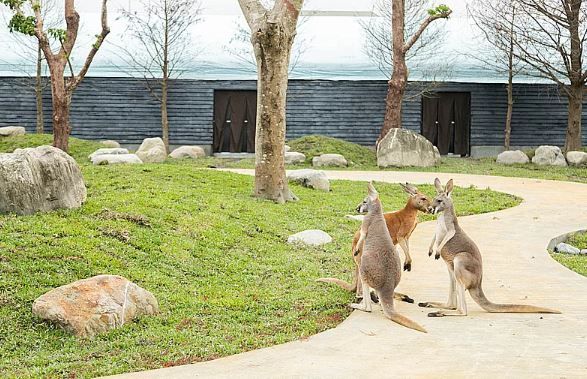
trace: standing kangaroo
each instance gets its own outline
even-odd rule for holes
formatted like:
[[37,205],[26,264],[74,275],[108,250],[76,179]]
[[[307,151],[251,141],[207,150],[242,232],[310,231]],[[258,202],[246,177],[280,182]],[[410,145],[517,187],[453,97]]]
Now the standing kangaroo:
[[361,226],[359,243],[363,248],[359,269],[359,277],[362,283],[363,298],[360,304],[351,304],[352,308],[368,312],[372,312],[372,303],[370,295],[370,288],[374,289],[378,297],[384,313],[389,319],[399,324],[423,332],[427,331],[420,325],[395,311],[394,306],[394,292],[401,279],[401,261],[392,241],[383,215],[382,206],[376,190],[370,182],[368,188],[367,212]]
[[[390,236],[394,245],[400,245],[405,256],[404,270],[411,271],[411,265],[412,261],[409,251],[409,240],[418,223],[418,213],[423,211],[427,213],[431,204],[431,200],[414,186],[408,183],[404,184],[399,183],[401,187],[409,196],[405,206],[401,210],[393,212],[388,212],[383,214]],[[333,283],[348,291],[355,291],[358,299],[362,298],[363,294],[360,281],[358,279],[358,274],[363,246],[359,242],[361,231],[359,228],[356,232],[353,238],[351,251],[355,264],[355,270],[352,284],[337,278],[321,278],[316,281],[328,283]],[[368,196],[357,207],[357,212],[362,213],[366,213],[368,208]],[[414,301],[406,295],[396,293],[395,296],[397,300],[414,303]]]
[[449,294],[447,303],[432,302],[418,303],[422,307],[440,308],[446,310],[429,313],[428,317],[459,316],[467,316],[467,309],[464,290],[469,290],[470,295],[478,305],[488,312],[497,313],[560,313],[559,311],[528,305],[506,304],[496,304],[489,301],[482,290],[482,258],[478,247],[459,225],[451,196],[453,188],[453,180],[449,180],[445,188],[441,186],[440,180],[436,177],[435,184],[437,195],[433,200],[430,213],[436,214],[440,213],[437,219],[436,232],[429,249],[429,257],[434,253],[435,259],[442,257],[448,267],[450,283]]

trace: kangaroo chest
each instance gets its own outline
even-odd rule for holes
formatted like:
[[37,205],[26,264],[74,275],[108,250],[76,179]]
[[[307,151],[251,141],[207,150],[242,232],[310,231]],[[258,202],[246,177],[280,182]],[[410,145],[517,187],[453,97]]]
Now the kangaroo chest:
[[436,237],[438,241],[442,241],[446,235],[448,231],[448,228],[446,222],[445,215],[446,214],[442,213],[438,216],[436,226]]

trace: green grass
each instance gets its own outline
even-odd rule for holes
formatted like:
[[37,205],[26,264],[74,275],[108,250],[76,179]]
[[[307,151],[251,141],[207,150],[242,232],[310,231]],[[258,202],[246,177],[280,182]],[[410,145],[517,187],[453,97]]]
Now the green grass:
[[[14,137],[0,138],[0,152],[11,152],[18,148],[34,147],[42,145],[52,145],[53,140],[52,135],[44,134],[26,134],[28,135]],[[88,162],[88,156],[97,149],[105,147],[100,142],[83,140],[75,138],[70,138],[69,144],[70,148],[70,154],[79,162]]]
[[[583,255],[574,255],[558,253],[552,253],[553,258],[565,266],[574,271],[575,271],[584,276],[587,276],[587,256]],[[587,249],[587,233],[583,232],[584,233],[576,233],[570,236],[567,243],[580,249]]]
[[[494,158],[475,159],[471,158],[453,158],[443,157],[440,165],[436,167],[423,168],[413,167],[383,169],[389,171],[410,171],[456,173],[517,177],[570,181],[587,183],[587,168],[539,166],[531,164],[521,164],[508,166],[496,164]],[[371,149],[356,144],[327,137],[317,136],[309,136],[288,142],[293,151],[298,151],[305,154],[308,158],[306,164],[288,166],[289,169],[311,167],[311,157],[321,152],[336,152],[340,153],[355,163],[347,168],[328,168],[339,170],[382,170],[376,166],[376,153]],[[249,159],[232,161],[212,158],[201,160],[198,164],[202,166],[207,166],[231,168],[254,168],[254,161]]]
[[[336,288],[313,282],[317,277],[333,275],[349,280],[353,267],[349,252],[351,238],[359,223],[344,218],[363,199],[366,190],[363,182],[335,181],[329,194],[292,185],[293,190],[301,198],[299,202],[279,205],[251,198],[252,178],[229,173],[201,169],[186,161],[156,165],[90,166],[86,158],[94,144],[73,140],[72,155],[79,157],[88,190],[88,200],[81,209],[26,216],[0,215],[0,372],[2,377],[90,377],[202,361],[302,338],[335,326],[349,314],[350,294]],[[32,316],[31,307],[33,300],[50,289],[83,278],[105,273],[122,275],[155,294],[162,310],[157,316],[143,318],[90,340],[80,340]],[[519,204],[519,199],[489,190],[456,188],[454,196],[460,215],[494,211]],[[331,234],[335,242],[320,248],[296,247],[284,243],[290,234],[311,228],[320,228]],[[397,185],[377,183],[386,210],[402,207],[407,197]],[[38,136],[31,136],[18,141],[0,140],[0,151],[36,144]],[[406,275],[417,275],[418,261],[426,258],[426,252],[415,252],[414,273]],[[105,209],[134,217],[114,218]],[[148,226],[132,221],[137,215],[148,221]],[[421,186],[423,191],[433,194],[432,186]]]

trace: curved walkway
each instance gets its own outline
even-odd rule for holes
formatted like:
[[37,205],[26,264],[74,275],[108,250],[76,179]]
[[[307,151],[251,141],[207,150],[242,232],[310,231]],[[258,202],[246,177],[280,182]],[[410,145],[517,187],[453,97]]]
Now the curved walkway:
[[[329,179],[370,180],[390,182],[432,183],[436,175],[444,182],[453,177],[457,186],[473,185],[521,196],[525,201],[519,206],[498,212],[459,218],[461,225],[480,247],[484,260],[484,290],[491,301],[504,303],[509,302],[542,305],[560,310],[561,315],[515,314],[490,314],[481,310],[468,295],[469,317],[427,318],[428,310],[406,303],[398,304],[398,311],[424,326],[429,334],[419,333],[399,326],[385,319],[378,307],[370,314],[356,311],[339,326],[302,341],[298,341],[202,363],[117,376],[121,378],[268,377],[334,377],[338,378],[375,377],[445,377],[450,378],[473,377],[587,377],[587,279],[565,268],[552,259],[546,251],[550,239],[566,232],[587,228],[587,184],[528,179],[470,175],[399,172],[366,172],[328,171]],[[447,297],[448,277],[444,263],[427,257],[427,247],[435,226],[430,222],[419,225],[411,239],[414,262],[412,272],[404,274],[398,289],[419,301],[436,300],[444,301]],[[250,175],[248,170],[233,170]]]

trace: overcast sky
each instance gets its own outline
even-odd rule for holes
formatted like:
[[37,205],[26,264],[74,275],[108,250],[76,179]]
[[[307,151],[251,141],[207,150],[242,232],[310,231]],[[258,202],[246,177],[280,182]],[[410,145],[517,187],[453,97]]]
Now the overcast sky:
[[[306,0],[304,10],[337,11],[351,12],[347,17],[308,17],[300,31],[297,38],[304,41],[304,52],[300,57],[298,76],[311,75],[310,71],[327,70],[341,72],[347,70],[349,76],[358,68],[364,68],[373,75],[383,75],[377,71],[377,65],[368,58],[364,51],[366,37],[358,17],[350,16],[355,12],[367,12],[372,10],[374,0]],[[249,48],[248,44],[240,44],[234,40],[239,25],[246,26],[237,0],[202,0],[202,21],[191,30],[194,51],[200,51],[190,70],[197,70],[198,66],[212,68],[216,66],[247,70],[251,68],[235,56],[243,56],[242,52],[235,54],[235,50],[239,51]],[[475,47],[479,42],[472,39],[473,30],[468,19],[466,9],[466,0],[446,0],[438,3],[445,3],[453,9],[453,13],[448,21],[440,20],[436,22],[445,24],[447,32],[442,54],[457,58],[453,64],[462,66],[468,64],[466,59],[462,57],[463,53]],[[137,7],[137,2],[132,0],[109,0],[109,20],[112,32],[96,59],[94,68],[89,74],[99,75],[112,70],[113,62],[117,62],[116,45],[128,43],[123,35],[124,23],[118,19],[118,12],[122,7],[140,11]],[[77,7],[82,19],[81,31],[74,57],[74,63],[81,63],[92,42],[93,37],[100,29],[99,21],[100,1],[77,0]],[[10,64],[18,63],[21,59],[16,53],[15,41],[5,27],[0,32],[0,47],[3,52],[0,63],[0,75],[10,74]],[[2,20],[6,20],[9,15],[2,5]]]

